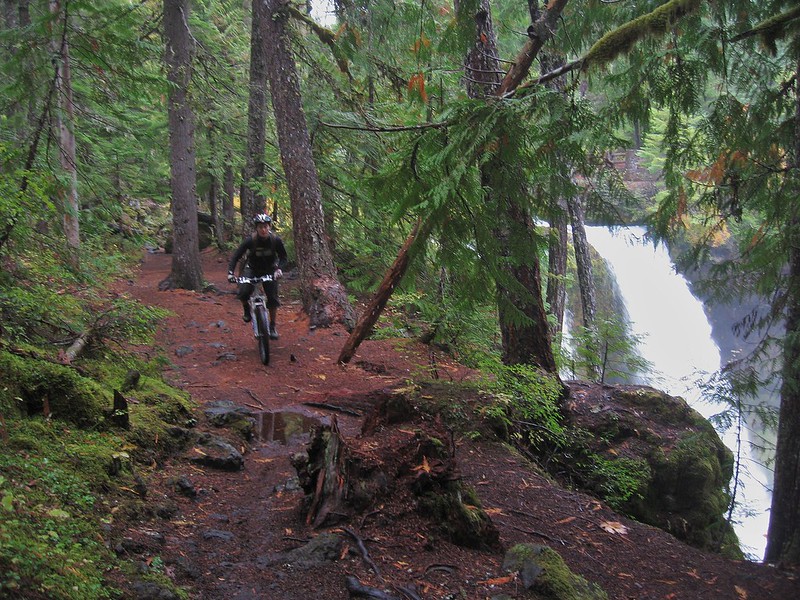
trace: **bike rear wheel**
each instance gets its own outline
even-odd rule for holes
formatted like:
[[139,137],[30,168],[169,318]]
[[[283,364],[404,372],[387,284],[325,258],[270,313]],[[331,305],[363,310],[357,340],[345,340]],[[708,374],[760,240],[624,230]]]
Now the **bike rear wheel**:
[[269,336],[269,320],[267,310],[262,306],[256,308],[255,315],[259,332],[258,341],[260,359],[263,365],[268,365],[270,361]]

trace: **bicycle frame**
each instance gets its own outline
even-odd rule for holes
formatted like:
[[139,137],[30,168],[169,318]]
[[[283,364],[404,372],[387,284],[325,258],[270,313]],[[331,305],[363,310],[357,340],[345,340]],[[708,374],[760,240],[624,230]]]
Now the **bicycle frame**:
[[251,319],[254,335],[258,343],[261,362],[266,365],[269,363],[269,333],[270,327],[269,312],[267,308],[266,298],[263,289],[263,282],[273,281],[273,275],[264,275],[259,277],[240,277],[236,278],[236,282],[240,284],[250,284],[254,286],[254,289],[248,300],[250,308]]

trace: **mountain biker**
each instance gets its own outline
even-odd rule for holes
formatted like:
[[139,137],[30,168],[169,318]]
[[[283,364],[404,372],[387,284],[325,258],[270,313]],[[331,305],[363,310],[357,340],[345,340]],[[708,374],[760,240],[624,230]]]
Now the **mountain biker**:
[[[236,281],[234,271],[238,262],[245,256],[245,264],[242,273],[243,277],[258,277],[264,275],[273,275],[274,281],[263,281],[263,288],[267,299],[270,321],[270,330],[269,335],[271,339],[278,339],[276,325],[277,309],[279,305],[277,280],[282,276],[282,269],[287,265],[287,254],[282,239],[271,230],[272,219],[267,213],[253,216],[254,233],[243,240],[230,259],[228,267],[228,281],[232,283]],[[237,297],[243,304],[243,318],[244,322],[250,322],[252,318],[248,301],[254,290],[254,284],[243,283],[239,286]]]

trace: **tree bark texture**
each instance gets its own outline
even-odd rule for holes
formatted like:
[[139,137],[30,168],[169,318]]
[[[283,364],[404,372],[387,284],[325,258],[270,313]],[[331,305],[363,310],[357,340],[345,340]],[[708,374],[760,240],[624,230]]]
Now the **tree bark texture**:
[[496,94],[502,96],[512,92],[516,89],[528,74],[533,62],[547,41],[552,38],[557,28],[558,21],[569,0],[551,0],[543,10],[539,11],[535,2],[528,2],[533,22],[529,29],[529,37],[513,62],[512,66],[507,72]]
[[69,27],[68,0],[63,3],[57,0],[51,0],[50,9],[53,14],[58,16],[58,20],[62,25],[60,39],[54,41],[54,49],[56,70],[55,87],[57,102],[56,118],[59,137],[60,166],[66,176],[64,182],[58,186],[62,213],[62,224],[66,243],[71,252],[71,261],[77,263],[80,245],[78,183],[76,159],[76,144],[74,132],[74,105],[67,34]]
[[560,202],[553,201],[550,212],[550,224],[548,254],[548,272],[546,292],[546,299],[550,308],[550,312],[555,318],[551,326],[551,335],[555,336],[562,331],[566,304],[566,285],[565,281],[567,266],[568,232],[567,214],[566,207],[562,206]]
[[345,290],[338,279],[325,232],[321,189],[311,149],[311,144],[287,27],[287,13],[285,0],[263,0],[265,5],[263,20],[267,61],[267,73],[270,84],[272,104],[276,121],[281,159],[291,200],[294,240],[300,273],[301,295],[305,312],[309,315],[311,326],[328,326],[338,321],[349,327],[354,324],[354,315]]
[[[500,157],[496,157],[482,166],[482,178],[488,185],[489,202],[496,206],[498,227],[495,235],[501,247],[501,269],[523,289],[514,289],[509,285],[497,282],[497,301],[502,343],[502,359],[505,364],[532,364],[552,374],[558,373],[552,351],[551,339],[544,308],[535,227],[526,210],[520,206],[517,199],[526,197],[523,191],[513,197],[507,193],[508,181],[498,180],[506,170]],[[493,30],[489,0],[481,0],[474,16],[476,29],[475,42],[465,60],[465,80],[470,94],[498,94],[501,79],[496,36]],[[521,239],[527,240],[527,257],[512,256],[512,246],[518,246]],[[513,245],[511,236],[517,236]],[[456,11],[461,6],[456,2]]]
[[173,227],[173,255],[170,286],[177,288],[199,290],[203,285],[203,277],[200,259],[196,191],[196,167],[194,143],[194,117],[189,100],[189,86],[192,74],[193,39],[189,30],[188,11],[188,0],[164,0],[164,26],[166,42],[165,55],[168,81],[170,85],[168,101],[168,123],[169,129]]
[[[509,260],[507,271],[523,289],[518,290],[499,283],[497,287],[502,345],[502,359],[505,365],[523,364],[536,366],[553,375],[558,372],[551,346],[551,338],[541,293],[542,289],[538,252],[534,230],[534,224],[525,210],[512,198],[497,198],[499,220],[504,223],[505,231],[498,237],[505,248],[504,253]],[[520,262],[510,249],[510,236],[523,235],[527,237],[528,258]],[[518,311],[523,314],[524,320],[513,313]]]
[[573,235],[573,244],[575,252],[580,292],[583,325],[588,329],[594,328],[596,319],[596,295],[590,250],[585,231],[585,216],[580,198],[574,197],[567,200]]
[[[772,500],[765,555],[765,562],[794,566],[800,565],[800,208],[795,200],[788,217],[787,236],[789,256],[788,265],[789,270],[786,303],[786,314],[781,395]],[[800,133],[800,94],[795,86],[796,97],[794,143],[791,164],[795,172],[794,183],[795,194],[800,194]],[[800,75],[800,58],[796,70],[796,80]]]
[[266,59],[267,48],[265,44],[264,21],[265,5],[263,1],[253,0],[252,5],[251,47],[249,78],[248,124],[246,162],[243,174],[241,205],[241,212],[243,219],[243,231],[245,235],[252,230],[251,219],[255,214],[266,212],[266,200],[263,194],[257,191],[264,185],[265,168],[264,157],[266,143],[267,73]]
[[[502,79],[504,72],[500,67],[497,46],[497,40],[492,21],[490,0],[480,0],[473,18],[476,26],[476,32],[474,44],[465,58],[465,70],[464,81],[468,96],[472,98],[482,98],[495,94]],[[455,11],[461,10],[462,6],[459,0],[454,0]]]
[[600,357],[600,341],[597,336],[596,323],[596,292],[590,251],[585,230],[585,217],[580,197],[567,198],[567,203],[571,221],[580,295],[583,327],[587,330],[590,356],[597,357],[597,361],[589,364],[590,375],[596,380],[601,380]]
[[796,208],[789,225],[790,231],[789,289],[787,297],[787,311],[784,350],[780,409],[774,473],[774,481],[765,557],[765,562],[782,564],[787,566],[800,564],[800,217]]
[[224,236],[224,241],[228,242],[232,239],[235,216],[235,209],[234,205],[235,189],[234,172],[231,158],[229,154],[226,159],[223,186],[222,211]]

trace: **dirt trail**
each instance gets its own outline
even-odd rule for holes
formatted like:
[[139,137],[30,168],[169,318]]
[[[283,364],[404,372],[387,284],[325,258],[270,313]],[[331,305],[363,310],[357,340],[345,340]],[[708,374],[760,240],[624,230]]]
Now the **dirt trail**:
[[[413,585],[420,599],[491,598],[501,593],[523,598],[520,582],[501,571],[502,554],[461,549],[437,537],[430,526],[413,508],[382,505],[350,527],[362,537],[381,575],[377,575],[350,541],[335,558],[308,566],[293,559],[292,551],[321,533],[306,526],[300,508],[303,495],[294,482],[290,456],[306,448],[301,419],[290,423],[288,440],[237,442],[245,457],[244,470],[230,473],[195,466],[182,456],[147,475],[149,498],[158,516],[129,530],[132,552],[152,566],[154,559],[195,598],[227,600],[349,598],[344,579],[348,574],[397,598],[411,597],[401,587]],[[351,414],[317,408],[308,404],[326,403],[364,412],[371,393],[436,373],[443,381],[467,379],[471,373],[413,341],[364,341],[350,366],[342,367],[334,362],[348,334],[340,327],[310,330],[291,278],[282,284],[278,328],[281,338],[271,344],[271,364],[262,367],[250,327],[241,322],[241,307],[225,279],[227,257],[208,250],[202,255],[205,276],[220,292],[158,291],[158,284],[170,272],[170,255],[146,254],[138,277],[129,283],[127,293],[146,303],[173,311],[159,329],[158,344],[172,362],[167,378],[189,392],[200,408],[221,399],[262,412],[289,411],[323,422],[334,414],[344,436],[358,436],[362,419]],[[499,530],[504,548],[522,541],[549,545],[560,553],[573,570],[604,588],[611,598],[725,598],[748,600],[800,597],[799,582],[758,564],[730,562],[686,546],[664,532],[625,519],[586,495],[561,489],[533,471],[525,461],[498,444],[473,441],[457,439],[457,456],[465,481],[474,487]],[[626,534],[609,531],[601,525],[612,521],[627,527]],[[189,485],[195,498],[175,484],[180,480]],[[212,430],[200,412],[199,428]]]

